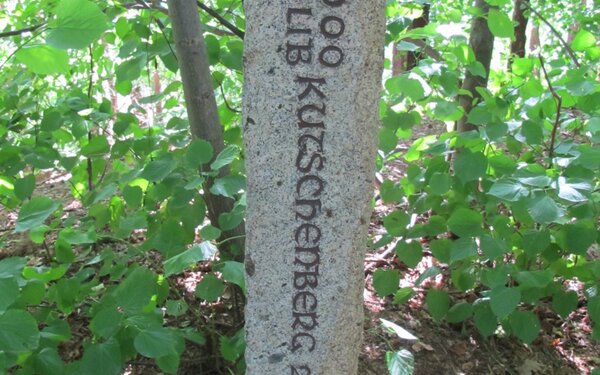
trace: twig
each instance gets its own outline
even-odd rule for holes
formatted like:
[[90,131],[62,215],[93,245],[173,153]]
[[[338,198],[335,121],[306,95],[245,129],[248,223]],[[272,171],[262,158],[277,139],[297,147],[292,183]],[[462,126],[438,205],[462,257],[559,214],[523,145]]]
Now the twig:
[[[91,46],[89,47],[90,59],[89,79],[88,90],[88,97],[90,108],[92,104],[92,99],[93,79],[94,69],[93,50]],[[92,161],[90,157],[88,157],[87,160],[88,187],[90,193],[93,189],[93,168]],[[92,133],[91,128],[88,132],[88,142],[91,142],[92,138]]]
[[219,85],[225,106],[231,111],[235,113],[241,113],[241,111],[236,109],[231,106],[230,105],[225,95],[225,93],[222,84]]
[[[153,17],[151,18],[155,21],[159,28],[163,37],[165,40],[170,50],[176,61],[177,61],[177,56],[173,49],[171,44],[165,33],[165,26],[163,22],[158,18],[157,17]],[[142,0],[136,0],[140,5],[146,9],[156,9],[160,11],[163,8],[152,7]]]
[[552,24],[538,12],[532,8],[530,4],[524,1],[523,5],[529,10],[537,16],[540,20],[546,24],[559,40],[567,52],[571,57],[577,67],[581,67],[581,66],[574,52],[568,44],[562,37],[560,33],[556,30]]
[[37,33],[33,35],[22,44],[9,55],[0,66],[1,70],[19,51],[33,41],[36,37],[40,35],[43,30],[42,30]]
[[45,22],[40,24],[21,29],[10,31],[0,33],[0,38],[4,38],[13,36],[17,36],[27,32],[33,32],[42,27],[45,25]]
[[551,168],[553,164],[554,148],[556,139],[556,135],[558,128],[560,124],[560,115],[562,107],[562,98],[555,90],[552,85],[545,67],[544,60],[540,54],[539,58],[541,65],[541,67],[550,90],[553,96],[557,100],[557,105],[556,116],[551,135],[551,141],[549,151],[549,168]]
[[197,1],[198,7],[219,21],[222,25],[228,29],[233,33],[242,39],[244,39],[245,33],[227,20],[217,12],[199,1]]

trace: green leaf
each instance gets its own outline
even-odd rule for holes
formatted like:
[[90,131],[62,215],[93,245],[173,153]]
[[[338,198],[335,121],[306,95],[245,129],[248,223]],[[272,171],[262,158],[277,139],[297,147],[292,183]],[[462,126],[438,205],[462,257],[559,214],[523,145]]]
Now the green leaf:
[[596,325],[600,324],[600,295],[595,296],[588,299],[588,313],[590,318]]
[[580,220],[579,222],[564,225],[557,234],[557,243],[564,249],[574,254],[585,255],[588,249],[597,241],[598,235],[598,229],[591,220]]
[[135,208],[141,206],[143,198],[143,190],[138,186],[134,186],[126,185],[122,190],[122,194],[124,199],[128,206]]
[[61,113],[55,109],[49,109],[44,111],[43,118],[40,125],[40,129],[43,131],[50,132],[55,131],[60,129],[63,123],[63,117]]
[[507,14],[498,10],[494,9],[490,9],[488,16],[488,25],[491,32],[494,36],[501,38],[514,38],[514,27],[510,18]]
[[423,258],[423,254],[421,244],[415,240],[409,243],[402,241],[396,245],[395,250],[397,255],[400,260],[410,268],[415,268]]
[[35,319],[30,314],[23,310],[10,310],[0,315],[0,348],[5,352],[24,353],[37,348],[40,336],[37,323]]
[[400,339],[405,340],[412,341],[416,341],[419,339],[405,329],[394,323],[385,319],[380,319],[383,328],[390,333],[396,334]]
[[14,278],[9,278],[5,279],[0,279],[0,313],[2,313],[8,309],[19,297],[19,286]]
[[69,266],[62,265],[55,267],[25,267],[22,273],[23,277],[29,280],[38,280],[42,281],[46,283],[60,279],[64,276]]
[[64,375],[64,363],[58,352],[56,348],[47,347],[43,349],[33,357],[34,368],[37,374],[41,374],[48,375]]
[[543,128],[542,124],[528,120],[523,122],[521,129],[521,133],[525,138],[526,142],[531,145],[538,145],[542,144],[543,140]]
[[224,282],[212,274],[206,274],[198,284],[197,284],[195,292],[197,296],[205,300],[210,303],[214,302],[220,298],[223,293],[224,289]]
[[550,270],[540,270],[536,271],[523,271],[516,273],[515,277],[522,287],[527,288],[543,288],[553,281],[554,273]]
[[232,261],[222,262],[221,272],[224,280],[239,286],[245,291],[245,271],[243,263]]
[[436,289],[430,289],[427,294],[426,299],[426,304],[429,312],[433,319],[437,321],[441,321],[446,315],[449,310],[450,304],[450,299],[448,293],[442,290]]
[[244,338],[244,330],[242,327],[235,335],[231,337],[223,336],[220,337],[220,351],[222,356],[227,360],[232,362],[237,360],[244,352],[246,346]]
[[21,48],[15,55],[16,60],[22,63],[33,73],[42,75],[65,74],[69,73],[69,57],[66,51],[57,49],[47,45],[38,45],[34,46]]
[[381,184],[380,191],[381,197],[385,205],[386,204],[395,203],[400,201],[404,195],[401,188],[391,180],[386,180]]
[[90,325],[92,332],[96,335],[107,339],[111,337],[121,328],[121,324],[123,320],[124,316],[122,312],[115,306],[110,306],[100,311],[92,318]]
[[379,296],[383,297],[394,294],[398,290],[400,279],[400,275],[397,270],[387,269],[377,269],[374,273],[372,283],[373,283],[373,287]]
[[393,301],[394,304],[402,304],[408,302],[411,298],[415,296],[415,293],[413,289],[409,287],[404,287],[406,288],[401,288],[395,293]]
[[80,152],[84,156],[91,158],[100,157],[106,154],[110,151],[110,146],[106,137],[104,136],[94,136],[86,145],[82,147]]
[[174,354],[177,355],[182,352],[184,345],[183,338],[180,332],[170,329],[162,327],[156,327],[142,331],[134,338],[134,346],[137,351],[144,356],[150,358],[157,358]]
[[484,255],[491,260],[497,259],[504,254],[510,249],[506,242],[502,240],[493,238],[489,235],[485,234],[480,237],[480,247]]
[[510,325],[513,333],[522,341],[528,344],[532,343],[538,336],[541,328],[540,322],[537,316],[533,312],[529,311],[516,311],[511,314],[509,321]]
[[239,149],[235,146],[231,145],[222,150],[211,165],[211,170],[218,170],[223,167],[230,164],[237,158],[239,154]]
[[240,193],[244,189],[246,188],[246,178],[242,176],[238,175],[226,175],[228,176],[221,177],[214,180],[214,183],[210,190],[211,193],[215,195],[221,195],[230,198],[234,198],[236,194]]
[[541,230],[529,230],[523,233],[522,243],[523,249],[529,256],[534,256],[543,252],[549,246],[551,242],[551,238],[550,233],[546,228]]
[[445,238],[431,241],[429,245],[430,245],[430,249],[433,254],[435,258],[444,263],[450,263],[450,258],[453,241]]
[[587,49],[596,45],[596,37],[590,32],[586,30],[581,29],[576,35],[571,44],[571,48],[575,51],[583,51]]
[[491,309],[489,303],[485,302],[475,303],[474,310],[474,320],[475,324],[482,336],[487,337],[493,335],[497,328],[498,321],[495,315]]
[[15,232],[23,232],[34,228],[43,224],[46,219],[59,208],[59,203],[47,197],[42,196],[40,197],[36,197],[23,205],[20,210],[16,225]]
[[451,248],[450,259],[451,263],[463,260],[477,255],[477,244],[473,238],[459,238],[453,242]]
[[574,311],[577,307],[579,300],[578,296],[576,292],[572,291],[564,292],[566,291],[559,290],[554,294],[552,302],[552,308],[565,320],[573,310]]
[[480,178],[485,176],[488,163],[486,156],[481,152],[472,152],[467,149],[460,152],[456,159],[454,165],[456,176],[464,183],[477,180]]
[[165,276],[168,277],[172,275],[180,273],[192,266],[196,265],[199,261],[204,260],[204,255],[201,249],[200,245],[196,245],[183,252],[168,259],[164,262],[164,266]]
[[400,211],[394,211],[383,219],[383,223],[385,228],[390,235],[395,236],[400,236],[404,234],[408,225],[410,222],[410,216],[406,212]]
[[449,173],[443,173],[435,172],[431,177],[429,182],[429,186],[433,194],[440,195],[444,195],[450,191],[451,181]]
[[201,238],[206,241],[210,241],[218,239],[221,235],[221,230],[209,224],[202,228],[200,232]]
[[389,374],[390,375],[412,375],[414,372],[414,357],[412,353],[405,349],[403,349],[397,352],[386,352],[386,362]]
[[502,319],[507,316],[515,310],[519,303],[521,299],[521,292],[516,288],[510,288],[502,286],[493,289],[490,294],[490,306],[495,315],[500,319]]
[[425,94],[425,90],[420,80],[406,77],[407,76],[399,76],[394,79],[397,88],[401,94],[409,98],[414,101],[418,101],[424,98]]
[[86,348],[80,364],[79,373],[89,375],[117,375],[121,373],[122,367],[122,357],[121,350],[118,340],[113,339],[100,344],[94,344]]
[[474,237],[482,232],[483,218],[481,213],[467,208],[459,208],[454,211],[447,222],[449,229],[454,233],[460,237]]
[[14,192],[17,197],[18,198],[23,201],[30,198],[35,188],[36,184],[35,176],[32,173],[22,178],[16,180],[14,186]]
[[451,307],[448,313],[446,319],[449,323],[459,323],[464,321],[471,317],[472,313],[473,313],[473,309],[471,304],[466,302],[461,302]]
[[114,296],[117,304],[124,312],[130,315],[139,314],[150,301],[152,297],[156,292],[156,275],[148,269],[141,267],[136,269],[121,282],[114,292]]
[[27,263],[27,259],[20,257],[12,257],[0,260],[0,278],[9,278],[16,277],[20,276],[23,270]]
[[530,201],[528,205],[528,211],[532,218],[537,222],[543,224],[549,224],[556,221],[561,218],[564,214],[564,209],[555,203],[556,202],[549,197],[545,195],[536,198]]
[[213,156],[213,149],[212,145],[208,142],[201,139],[197,139],[190,143],[186,155],[186,159],[188,163],[192,166],[196,168],[203,164],[206,164],[210,162]]
[[147,164],[139,176],[151,182],[157,182],[162,180],[170,174],[175,167],[176,163],[173,157],[169,154],[161,157]]
[[387,128],[381,128],[379,134],[379,149],[385,153],[389,153],[396,149],[398,142],[398,137],[394,131]]
[[81,49],[86,47],[100,37],[103,32],[109,28],[108,18],[94,2],[86,0],[61,0],[55,10],[56,20],[49,24],[50,31],[46,39],[49,44],[57,48],[66,49]]

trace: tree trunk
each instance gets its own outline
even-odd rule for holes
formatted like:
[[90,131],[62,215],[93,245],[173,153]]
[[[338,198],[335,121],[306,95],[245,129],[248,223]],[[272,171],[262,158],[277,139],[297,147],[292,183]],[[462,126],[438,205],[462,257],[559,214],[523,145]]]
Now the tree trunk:
[[513,21],[516,24],[514,28],[515,39],[511,42],[510,51],[510,56],[508,62],[508,70],[511,71],[512,67],[512,63],[515,56],[523,58],[525,57],[527,36],[526,37],[526,32],[528,21],[528,17],[525,13],[525,11],[528,7],[530,0],[515,0],[514,4]]
[[530,35],[529,47],[530,53],[533,53],[537,51],[540,46],[540,40],[539,25],[535,25],[532,29]]
[[[205,43],[203,38],[196,1],[192,0],[168,0],[169,14],[172,22],[173,32],[181,74],[190,128],[193,137],[206,140],[212,145],[216,157],[224,148],[223,130],[220,121],[216,101],[214,94]],[[213,178],[208,178],[204,186],[204,193],[203,197],[207,206],[208,216],[213,226],[219,227],[218,220],[220,215],[232,211],[234,200],[218,195],[211,195],[210,189],[214,182]],[[243,259],[243,239],[239,237],[244,234],[244,227],[242,223],[235,229],[223,232],[219,242],[229,239],[220,247],[221,257],[239,260]],[[220,176],[228,174],[229,170],[225,167],[220,170]]]
[[[421,16],[413,20],[411,24],[408,29],[411,30],[419,28],[423,28],[429,24],[430,8],[430,4],[423,4],[423,12]],[[422,59],[423,55],[420,51],[408,51],[406,58],[406,71],[409,71],[416,67],[419,61]]]
[[463,95],[459,95],[459,104],[463,107],[465,115],[458,121],[457,131],[464,132],[476,129],[476,126],[467,122],[467,116],[473,107],[474,103],[481,98],[476,89],[478,87],[487,87],[493,50],[494,37],[489,28],[487,22],[487,16],[491,6],[484,0],[476,0],[475,6],[481,10],[481,15],[473,19],[469,43],[475,55],[476,60],[482,64],[486,73],[485,77],[474,75],[467,71],[465,77],[462,88],[470,92],[473,96]]

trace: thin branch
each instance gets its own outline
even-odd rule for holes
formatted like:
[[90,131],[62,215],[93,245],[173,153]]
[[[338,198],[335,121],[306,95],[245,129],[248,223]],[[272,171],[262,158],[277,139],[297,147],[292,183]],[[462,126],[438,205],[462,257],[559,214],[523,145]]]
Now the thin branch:
[[219,85],[225,106],[231,111],[235,113],[241,113],[241,111],[236,109],[231,106],[230,105],[225,95],[225,93],[222,84]]
[[21,29],[10,31],[0,33],[0,38],[4,38],[8,37],[21,35],[21,34],[29,32],[33,32],[42,27],[45,25],[45,22],[40,24]]
[[43,30],[40,30],[40,31],[30,37],[24,43],[20,45],[6,58],[2,64],[0,64],[0,69],[2,69],[19,51],[33,41],[36,37],[40,35]]
[[217,12],[199,1],[197,1],[198,7],[216,19],[226,28],[242,39],[244,39],[245,33],[227,20]]
[[553,164],[554,150],[556,138],[557,131],[559,127],[560,123],[560,117],[562,106],[562,98],[555,90],[551,82],[545,67],[544,60],[540,54],[539,58],[541,65],[542,70],[550,90],[553,96],[557,102],[557,107],[555,121],[552,130],[551,137],[551,141],[549,151],[549,168],[551,168]]
[[[88,92],[87,91],[90,108],[92,105],[92,93],[93,85],[94,65],[93,50],[91,46],[89,48],[90,60]],[[88,187],[90,193],[94,188],[93,181],[93,166],[92,161],[90,157],[88,157],[87,160]],[[88,132],[88,142],[91,142],[92,138],[92,132],[91,128]]]
[[[151,18],[155,21],[159,28],[163,37],[165,40],[170,50],[176,61],[178,61],[177,56],[170,42],[165,33],[165,26],[163,22],[158,18],[157,17],[153,17]],[[143,8],[151,10],[152,9],[163,10],[163,8],[157,7],[152,7],[149,5],[143,0],[136,0],[138,4],[140,4]]]
[[522,4],[529,10],[537,16],[540,20],[546,24],[559,40],[563,46],[566,51],[570,56],[577,67],[581,67],[581,66],[574,52],[568,44],[562,37],[561,35],[552,24],[537,11],[531,7],[531,5],[526,2]]

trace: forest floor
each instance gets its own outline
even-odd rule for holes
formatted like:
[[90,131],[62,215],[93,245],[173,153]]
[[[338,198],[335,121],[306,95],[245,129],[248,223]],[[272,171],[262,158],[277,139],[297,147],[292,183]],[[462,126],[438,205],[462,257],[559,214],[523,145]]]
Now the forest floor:
[[[540,304],[536,310],[542,323],[542,335],[531,345],[526,345],[511,337],[483,338],[471,322],[455,325],[433,322],[424,305],[424,287],[444,285],[450,281],[443,274],[416,289],[417,293],[409,302],[402,305],[394,305],[391,298],[378,298],[371,285],[372,274],[379,266],[401,270],[403,286],[412,286],[423,271],[435,263],[428,254],[414,271],[407,269],[396,257],[391,244],[386,247],[369,251],[365,260],[365,317],[364,344],[360,359],[359,375],[384,375],[388,373],[385,361],[385,353],[406,350],[414,354],[415,375],[502,374],[518,375],[577,374],[589,374],[591,368],[600,367],[600,344],[589,341],[590,324],[583,307],[575,311],[564,321],[546,304]],[[209,268],[210,264],[204,264],[195,272],[186,273],[184,278],[173,280],[178,289],[178,295],[183,296],[190,306],[200,306],[200,310],[191,307],[186,315],[176,318],[193,326],[206,325],[208,320],[223,316],[223,320],[215,323],[221,333],[234,333],[232,301],[226,299],[210,305],[202,304],[194,295],[194,285],[202,277],[203,267]],[[0,207],[0,260],[12,256],[28,256],[30,265],[42,265],[46,262],[45,249],[32,243],[25,235],[12,233],[17,215]],[[215,342],[206,346],[188,345],[182,357],[180,375],[227,374],[224,370],[226,366],[215,352],[217,347]],[[66,212],[82,216],[81,208],[72,197],[66,179],[54,174],[40,175],[35,195],[45,195],[64,202]],[[89,334],[86,322],[73,315],[66,317],[72,328],[74,341],[62,344],[61,353],[64,360],[77,359],[81,354],[82,338]],[[153,375],[161,373],[148,359],[138,358],[129,365],[124,375]],[[370,234],[375,239],[385,232],[381,219],[395,207],[383,206],[379,199],[372,218]],[[417,340],[404,340],[382,328],[380,319],[385,319],[400,326],[416,336]],[[405,165],[399,160],[390,164],[381,176],[397,181],[404,176]],[[413,138],[440,132],[442,124],[425,121]],[[150,268],[159,263],[150,253],[145,261]],[[412,140],[404,140],[398,146],[407,148]],[[131,239],[132,243],[140,243],[144,234]],[[470,296],[453,294],[453,297],[474,297]],[[116,247],[126,244],[112,244]]]

